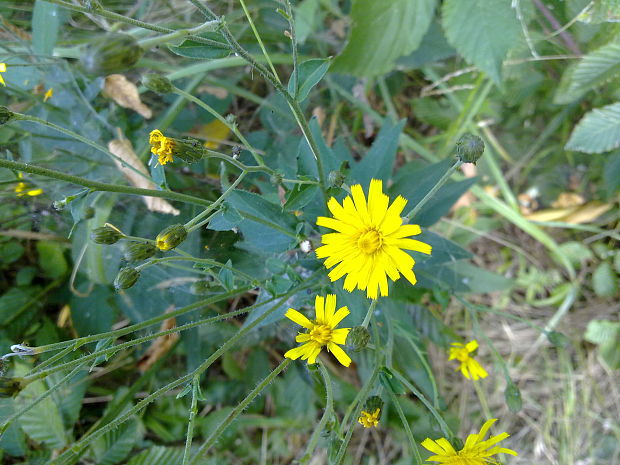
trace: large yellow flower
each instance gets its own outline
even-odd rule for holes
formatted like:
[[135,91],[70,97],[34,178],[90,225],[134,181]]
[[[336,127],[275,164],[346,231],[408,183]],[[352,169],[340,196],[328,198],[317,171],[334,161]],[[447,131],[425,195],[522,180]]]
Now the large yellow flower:
[[389,206],[389,197],[382,192],[382,181],[373,179],[370,184],[367,202],[361,185],[351,185],[351,195],[345,198],[342,205],[333,197],[328,201],[328,207],[334,218],[322,217],[317,218],[317,225],[327,227],[337,232],[322,235],[323,246],[316,249],[317,258],[327,258],[324,263],[326,268],[333,268],[329,274],[331,281],[335,281],[346,275],[343,288],[350,292],[356,288],[366,291],[368,298],[376,299],[379,291],[382,296],[388,296],[388,277],[394,281],[398,280],[401,274],[412,284],[417,283],[413,270],[415,260],[402,249],[431,254],[431,245],[407,237],[421,234],[420,226],[412,224],[403,224],[401,214],[408,201],[399,195]]
[[446,438],[442,438],[435,441],[428,438],[423,441],[421,445],[436,455],[431,456],[426,460],[440,463],[443,465],[478,465],[497,464],[497,461],[491,457],[501,452],[516,456],[518,453],[510,449],[494,446],[499,442],[509,437],[509,433],[503,433],[485,440],[484,439],[490,427],[498,419],[491,419],[485,422],[478,434],[470,434],[466,440],[464,447],[460,451],[456,451]]
[[466,344],[458,343],[452,343],[449,353],[449,360],[457,359],[461,363],[460,367],[456,370],[460,369],[463,376],[469,379],[477,380],[482,378],[486,378],[488,374],[486,371],[470,354],[476,351],[478,347],[478,343],[475,339]]
[[311,321],[295,309],[289,308],[285,316],[308,330],[306,333],[298,333],[296,341],[304,344],[288,351],[283,355],[287,358],[307,360],[309,364],[314,364],[322,348],[326,346],[328,351],[332,353],[341,364],[347,367],[352,363],[350,358],[339,345],[345,344],[350,328],[335,329],[338,324],[350,313],[347,307],[342,307],[336,311],[336,295],[329,294],[324,298],[316,295],[315,304],[315,320]]

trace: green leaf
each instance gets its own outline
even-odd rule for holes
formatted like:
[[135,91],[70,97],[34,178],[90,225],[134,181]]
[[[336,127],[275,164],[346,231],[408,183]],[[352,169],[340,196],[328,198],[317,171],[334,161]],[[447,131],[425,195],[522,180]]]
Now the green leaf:
[[304,0],[294,9],[296,36],[298,44],[303,44],[311,33],[316,29],[317,23],[319,23],[319,18],[317,14],[319,7],[319,0]]
[[592,276],[592,282],[595,293],[600,297],[613,297],[618,291],[618,277],[608,261],[603,262],[597,267]]
[[[60,449],[68,443],[68,436],[65,430],[59,406],[53,401],[51,397],[47,397],[22,415],[19,419],[20,424],[25,433],[31,438],[36,441],[47,445],[55,449]],[[47,387],[43,381],[35,381],[27,386],[16,398],[16,403],[18,410],[32,403],[35,398],[47,391]],[[18,363],[16,371],[18,375],[23,375],[28,371],[27,366]]]
[[[226,290],[232,290],[234,287],[234,278],[233,274],[231,270],[227,268],[221,268],[218,277],[220,281]],[[232,263],[229,259],[226,264],[227,266],[232,267]]]
[[[308,96],[311,89],[319,83],[329,68],[331,58],[325,59],[312,59],[301,63],[298,67],[291,75],[288,85],[288,92],[295,97],[299,102],[303,102]],[[297,91],[295,94],[295,79],[298,75],[297,87]]]
[[291,191],[283,208],[287,211],[291,211],[300,210],[308,204],[319,192],[319,186],[316,184],[296,184],[294,188]]
[[419,46],[423,37],[428,29],[434,14],[436,0],[354,0],[351,13],[351,18],[353,25],[348,42],[341,54],[337,57],[332,67],[332,71],[352,74],[358,76],[374,76],[386,73],[393,69],[397,58],[411,53]]
[[603,153],[614,149],[620,147],[620,102],[603,107],[599,109],[595,109],[586,114],[574,128],[569,140],[565,146],[565,150],[572,150],[587,153]]
[[98,465],[114,465],[120,463],[130,453],[139,437],[138,430],[138,421],[135,419],[131,419],[118,427],[106,433],[91,444],[91,449]]
[[554,99],[554,103],[569,103],[577,98],[589,90],[601,85],[617,76],[620,71],[620,43],[609,43],[587,55],[578,63],[574,69],[569,69],[565,72],[569,81],[568,88],[563,92],[558,94]]
[[47,276],[54,279],[64,276],[68,271],[68,265],[63,253],[63,247],[58,242],[48,241],[39,241],[36,245],[39,257],[39,265]]
[[586,10],[581,13],[578,17],[579,21],[590,24],[599,24],[605,22],[616,22],[620,21],[620,0],[593,0],[588,6]]
[[163,465],[178,464],[182,462],[184,452],[182,448],[174,448],[170,447],[156,446],[143,451],[139,454],[131,458],[127,463],[127,465]]
[[226,43],[225,38],[219,33],[211,32],[200,34],[200,36],[220,43],[221,47],[217,45],[209,45],[191,40],[186,40],[178,46],[168,46],[171,52],[184,57],[200,59],[214,59],[227,57],[231,52]]
[[7,265],[19,260],[23,254],[25,250],[23,246],[17,241],[10,241],[0,244],[0,265]]
[[442,16],[444,29],[449,43],[464,57],[467,62],[474,65],[489,75],[495,83],[500,83],[502,63],[508,52],[517,42],[521,33],[521,28],[509,1],[505,0],[446,0],[443,4]]
[[387,189],[387,182],[391,177],[399,142],[399,138],[405,123],[405,119],[394,124],[389,118],[385,118],[380,131],[372,146],[360,162],[353,166],[349,175],[352,182],[356,182],[361,184],[366,192],[370,183],[371,179],[382,179],[384,182],[384,189]]
[[53,49],[57,41],[59,30],[61,23],[61,10],[58,5],[49,3],[42,0],[36,0],[33,11],[32,24],[32,34],[33,50],[36,55],[52,55]]
[[620,322],[616,321],[602,320],[591,320],[588,324],[586,331],[584,335],[584,339],[599,346],[599,353],[604,362],[612,369],[620,369],[620,345],[617,343],[620,338]]

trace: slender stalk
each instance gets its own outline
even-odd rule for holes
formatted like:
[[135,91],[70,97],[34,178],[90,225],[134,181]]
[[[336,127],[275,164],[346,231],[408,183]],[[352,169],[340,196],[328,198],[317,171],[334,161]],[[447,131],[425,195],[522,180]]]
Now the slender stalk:
[[405,217],[408,221],[409,220],[414,217],[422,208],[435,194],[451,176],[463,163],[461,160],[457,160],[446,172],[435,185],[423,198]]
[[88,145],[105,154],[109,157],[118,162],[125,168],[132,170],[135,173],[146,179],[151,180],[151,178],[121,158],[114,154],[98,143],[94,142],[71,130],[34,116],[18,113],[14,113],[14,121],[27,121],[36,123],[48,127]]
[[298,89],[298,82],[299,78],[298,71],[298,59],[297,42],[296,31],[291,3],[290,4],[290,0],[284,0],[284,4],[286,9],[290,30],[290,35],[292,48],[293,64],[293,95],[297,95]]
[[67,174],[54,170],[23,163],[0,159],[0,167],[26,172],[37,175],[45,176],[89,188],[93,191],[114,192],[140,196],[155,197],[178,201],[205,206],[210,206],[211,202],[198,197],[171,191],[163,191],[111,184],[94,181],[84,178]]
[[306,448],[304,455],[300,461],[301,464],[305,464],[310,460],[322,433],[329,419],[334,414],[333,401],[333,392],[332,383],[328,372],[322,362],[319,361],[318,367],[324,383],[326,392],[326,404],[324,412],[319,422],[313,432]]
[[200,263],[230,270],[232,272],[241,276],[250,282],[254,282],[255,278],[243,272],[225,264],[223,264],[214,260],[205,258],[199,258],[191,256],[170,256],[168,257],[163,257],[150,260],[136,267],[137,270],[142,270],[145,268],[159,263],[171,261],[191,261],[195,263]]
[[412,432],[408,421],[398,400],[396,396],[391,389],[386,389],[390,397],[392,405],[395,407],[403,425],[406,433],[409,440],[411,449],[416,461],[416,465],[422,465],[423,461],[420,455],[417,444]]
[[188,425],[186,436],[186,441],[185,445],[183,458],[182,465],[188,465],[190,457],[191,446],[193,438],[194,428],[196,415],[198,410],[197,408],[197,404],[200,380],[197,378],[192,379],[192,397],[189,416]]
[[262,40],[257,30],[246,6],[244,0],[239,0],[246,17],[255,37],[268,64],[274,77],[280,82],[280,79],[268,53],[267,52]]
[[[359,403],[360,405],[368,396],[368,394],[374,385],[376,379],[379,373],[381,367],[381,363],[379,360],[376,364],[374,369],[372,373],[356,396],[354,400],[348,408],[343,418],[342,423],[343,428],[348,429],[352,429],[352,427],[348,424],[349,420],[354,413]],[[361,409],[361,405],[357,412],[358,413]]]
[[217,112],[210,106],[198,98],[176,87],[174,87],[172,91],[181,96],[194,103],[212,115],[233,132],[246,148],[247,147],[257,163],[261,166],[265,165],[261,155],[256,151],[239,130],[236,124],[232,123]]
[[370,322],[370,320],[373,314],[378,302],[378,299],[373,299],[370,305],[363,321],[361,325],[365,328],[367,328]]
[[250,392],[227,416],[210,435],[200,447],[189,463],[189,465],[192,465],[198,462],[202,454],[209,450],[221,435],[227,428],[251,403],[292,361],[291,359],[285,359]]
[[0,426],[0,437],[4,433],[6,429],[10,424],[13,421],[30,410],[48,397],[76,374],[83,367],[84,363],[81,363],[55,384],[40,395],[30,403],[8,417],[4,421]]
[[201,33],[203,31],[219,24],[219,22],[212,20],[213,21],[208,21],[200,25],[193,28],[178,30],[161,36],[139,40],[138,43],[143,49],[149,49],[157,45],[174,40],[182,38],[186,38],[192,35]]
[[489,420],[493,418],[489,406],[487,398],[480,384],[477,380],[472,380],[473,385],[482,408],[486,420]]

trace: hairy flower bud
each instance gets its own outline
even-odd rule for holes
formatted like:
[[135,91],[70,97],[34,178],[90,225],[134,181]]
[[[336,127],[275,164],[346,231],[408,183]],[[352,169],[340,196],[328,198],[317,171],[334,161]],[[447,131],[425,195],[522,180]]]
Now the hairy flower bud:
[[15,114],[8,109],[8,108],[4,106],[0,106],[0,126],[5,124],[15,118]]
[[456,155],[459,160],[465,163],[471,163],[475,164],[478,159],[482,156],[485,148],[485,144],[481,138],[470,133],[466,133],[456,142]]
[[23,378],[15,377],[17,378],[10,377],[6,377],[2,376],[0,379],[0,398],[14,397],[25,388],[27,384]]
[[341,187],[344,182],[346,177],[345,174],[340,171],[330,171],[328,175],[328,182],[330,187],[334,187],[338,188]]
[[364,410],[368,411],[373,412],[377,409],[382,409],[384,404],[383,400],[378,396],[370,396],[366,401],[364,405]]
[[160,250],[165,251],[173,249],[182,243],[186,238],[188,233],[184,225],[180,224],[176,224],[167,227],[159,233],[156,239],[156,245]]
[[116,277],[114,281],[114,286],[117,291],[121,289],[127,289],[133,286],[137,281],[139,279],[140,273],[136,268],[130,267],[123,267],[119,272]]
[[104,76],[121,71],[124,71],[134,66],[144,53],[144,51],[139,45],[135,38],[126,34],[114,33],[108,35],[86,47],[80,58],[81,64],[88,73],[100,76]]
[[93,229],[90,236],[92,240],[96,243],[101,244],[105,244],[109,245],[117,242],[124,236],[118,229],[111,225],[106,223],[104,226],[97,228]]
[[146,73],[142,78],[142,84],[148,89],[159,94],[165,94],[173,92],[174,87],[171,81],[166,77],[156,73]]
[[351,346],[355,352],[359,352],[366,347],[370,339],[370,334],[367,328],[360,326],[356,326],[350,330],[347,338],[346,343]]
[[505,398],[506,404],[511,412],[516,413],[520,411],[522,407],[522,399],[520,390],[511,380],[507,386],[505,392]]
[[153,244],[145,242],[132,242],[126,246],[123,254],[126,261],[131,262],[140,261],[145,260],[153,256],[157,252],[157,248]]

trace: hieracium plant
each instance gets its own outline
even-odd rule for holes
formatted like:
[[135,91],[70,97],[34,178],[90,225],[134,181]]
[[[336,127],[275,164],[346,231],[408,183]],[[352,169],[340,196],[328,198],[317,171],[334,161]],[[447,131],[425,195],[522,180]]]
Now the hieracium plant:
[[[458,422],[443,401],[425,348],[429,337],[418,323],[424,320],[444,332],[433,341],[469,382],[476,383],[487,377],[509,375],[485,370],[473,356],[479,342],[462,342],[429,312],[416,305],[426,296],[467,292],[466,280],[455,264],[470,256],[464,249],[429,229],[471,184],[460,175],[460,165],[477,162],[485,149],[481,139],[471,134],[456,137],[447,157],[424,167],[395,159],[404,123],[386,117],[373,144],[353,156],[345,138],[328,142],[318,118],[309,119],[308,96],[326,74],[330,59],[300,61],[294,19],[288,0],[280,12],[293,46],[291,74],[275,68],[248,13],[245,25],[256,34],[252,53],[237,40],[229,22],[200,0],[187,4],[204,17],[204,23],[189,29],[167,29],[110,12],[97,2],[82,4],[53,0],[54,12],[115,22],[114,30],[139,28],[153,35],[102,34],[99,39],[65,53],[83,52],[82,58],[54,68],[58,74],[73,71],[90,96],[95,84],[106,86],[107,95],[137,111],[127,94],[139,95],[160,113],[150,120],[132,114],[121,130],[117,108],[97,114],[116,134],[108,140],[90,125],[89,109],[62,79],[41,109],[1,108],[2,123],[17,133],[32,130],[35,148],[31,159],[17,152],[0,158],[0,167],[10,172],[19,198],[48,196],[62,218],[70,218],[73,271],[70,275],[72,331],[11,342],[11,352],[3,357],[0,396],[12,399],[1,421],[3,447],[24,431],[45,445],[43,463],[156,463],[155,452],[173,464],[260,463],[247,451],[243,462],[225,461],[227,444],[254,440],[244,433],[246,410],[268,417],[267,409],[253,410],[263,394],[270,394],[273,417],[282,416],[283,424],[263,424],[301,437],[289,443],[290,463],[353,463],[352,437],[366,428],[391,428],[403,445],[402,456],[420,465],[425,448],[433,454],[426,460],[453,465],[496,463],[495,455],[517,453],[497,445],[508,433],[487,436],[496,419],[487,418],[479,432],[461,441],[455,433]],[[252,77],[271,87],[271,98],[255,97],[242,80],[223,89],[257,102],[264,129],[256,130],[244,115],[223,114],[217,97],[200,93],[200,85],[219,86],[207,75],[214,59],[243,61]],[[77,421],[84,392],[109,375],[115,387],[95,420]],[[202,119],[222,135],[212,138],[208,130],[192,131],[184,110]],[[0,83],[11,86],[18,57],[0,66]],[[59,431],[33,428],[41,412],[54,416]],[[172,54],[197,60],[180,71],[168,65]],[[43,162],[43,147],[54,151],[67,165]],[[120,72],[144,84],[114,88]],[[183,428],[166,426],[171,416],[183,416]],[[139,375],[126,369],[127,359],[134,357]],[[161,444],[144,430],[169,436]],[[315,461],[320,449],[326,449],[325,461]],[[92,100],[91,111],[105,104]]]

